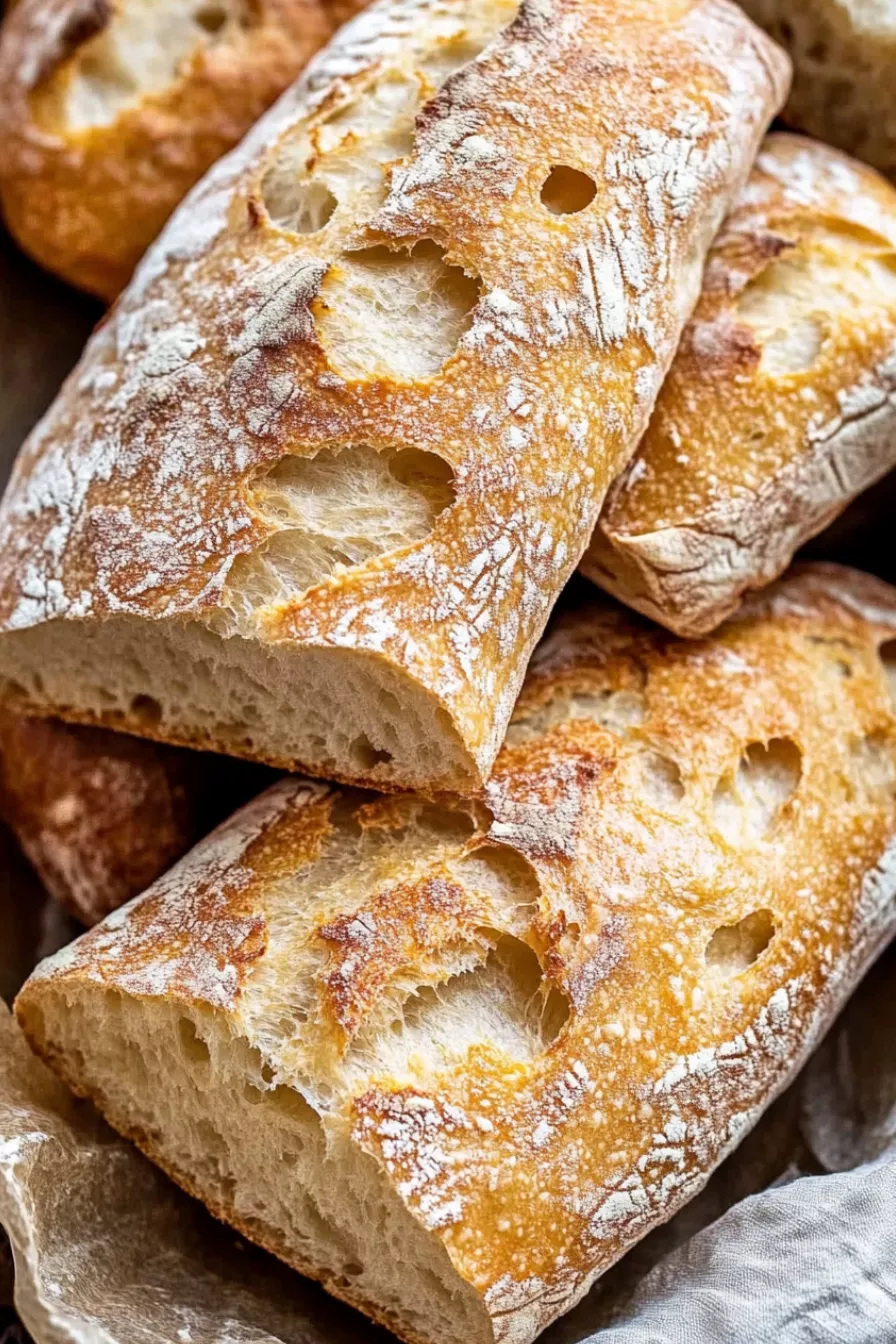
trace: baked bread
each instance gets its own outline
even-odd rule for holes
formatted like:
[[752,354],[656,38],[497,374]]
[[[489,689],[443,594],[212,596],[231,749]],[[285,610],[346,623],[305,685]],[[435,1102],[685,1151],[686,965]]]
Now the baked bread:
[[793,126],[829,142],[875,166],[888,175],[896,178],[896,101],[893,94],[896,77],[896,11],[888,0],[740,0],[744,9],[788,50],[794,62],[794,83],[783,116]]
[[746,177],[766,121],[785,91],[785,60],[727,0],[640,0],[621,11],[615,0],[528,0],[517,17],[511,0],[421,0],[413,6],[378,4],[354,20],[231,156],[216,166],[167,228],[22,453],[0,519],[0,695],[26,708],[383,787],[472,789],[489,773],[535,640],[589,537],[603,493],[636,445],[698,289],[704,256],[729,199]]
[[215,160],[236,144],[331,34],[333,21],[320,0],[98,0],[19,0],[0,32],[0,201],[11,231],[23,247],[43,265],[73,283],[109,300],[116,296],[176,205]]
[[28,719],[0,712],[0,818],[10,826],[48,891],[83,923],[91,925],[142,891],[235,808],[269,782],[264,771],[241,762],[161,746],[104,730],[67,725],[56,720]]
[[42,965],[19,994],[17,1015],[32,1044],[57,1072],[215,1213],[415,1344],[523,1344],[584,1294],[592,1279],[696,1192],[796,1069],[896,923],[895,590],[857,573],[820,565],[757,597],[712,639],[685,644],[608,604],[559,626],[537,654],[483,802],[430,804],[415,796],[381,798],[291,779],[267,791],[132,905]]
[[706,634],[735,609],[745,591],[767,584],[785,570],[795,550],[896,462],[896,191],[874,172],[824,145],[794,135],[769,135],[747,186],[713,246],[705,274],[703,291],[636,456],[611,489],[582,568],[592,580],[681,635]]

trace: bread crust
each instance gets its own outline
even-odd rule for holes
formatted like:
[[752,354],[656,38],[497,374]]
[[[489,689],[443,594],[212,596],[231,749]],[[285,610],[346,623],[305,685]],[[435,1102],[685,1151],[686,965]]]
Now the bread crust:
[[[764,586],[783,572],[796,550],[896,463],[896,284],[890,283],[896,239],[896,191],[870,169],[815,141],[775,133],[766,139],[752,176],[711,250],[702,293],[637,454],[609,494],[581,569],[599,585],[681,635],[706,634],[735,609],[745,592]],[[800,332],[807,348],[792,348]]]
[[[896,927],[896,592],[877,580],[832,566],[811,566],[750,601],[738,617],[707,641],[679,642],[608,605],[559,623],[537,653],[487,795],[487,806],[445,802],[470,818],[469,839],[427,864],[415,848],[411,876],[401,855],[334,907],[297,894],[289,937],[278,892],[288,874],[325,862],[336,831],[387,827],[399,841],[423,824],[413,799],[355,799],[296,779],[276,786],[128,910],[41,966],[20,995],[16,1011],[30,1041],[49,1063],[170,1170],[151,1095],[137,1089],[128,1106],[112,1104],[92,1074],[89,1038],[63,1045],[45,1027],[51,1006],[78,1013],[90,1038],[107,990],[136,1001],[210,1013],[260,1054],[276,1083],[295,1086],[375,1160],[428,1235],[443,1244],[461,1284],[475,1287],[494,1338],[522,1344],[575,1302],[627,1248],[691,1197],[797,1069],[859,976]],[[501,1038],[472,1044],[409,1076],[384,1069],[394,999],[466,974],[508,935],[525,942],[538,958],[545,987],[566,997],[570,1015],[557,1036],[523,1059]],[[300,979],[307,987],[299,1033],[272,1045],[271,1024]],[[506,905],[476,873],[504,862],[513,878]],[[361,1287],[336,1286],[340,1296],[370,1312]],[[406,939],[400,948],[388,941],[391,903]],[[202,1198],[204,1183],[181,1170],[172,1174]],[[215,1114],[225,1126],[229,1103],[223,1095]],[[213,1211],[235,1222],[234,1209],[218,1202]]]
[[[141,90],[141,69],[109,70],[97,79],[130,81],[134,89],[112,116],[87,125],[71,124],[65,102],[83,66],[90,79],[98,42],[119,22],[122,11],[141,8],[134,0],[21,0],[6,17],[0,35],[0,200],[9,228],[23,248],[50,271],[106,300],[114,299],[176,206],[212,163],[236,144],[330,36],[335,22],[317,0],[228,0],[195,8],[223,26],[209,34],[197,23],[194,42],[185,50],[175,72],[159,87]],[[158,25],[177,20],[176,6],[167,13],[159,6]],[[123,53],[124,65],[140,56],[138,51]]]
[[[781,54],[725,0],[618,6],[610,0],[531,0],[507,29],[505,0],[468,8],[464,0],[423,0],[409,8],[377,5],[350,24],[232,155],[217,165],[173,219],[22,453],[0,520],[0,604],[2,669],[21,706],[74,719],[105,718],[130,731],[266,756],[256,740],[241,746],[224,710],[209,729],[174,705],[154,724],[69,680],[68,694],[24,686],[3,657],[52,620],[97,630],[122,617],[158,641],[191,630],[212,631],[221,658],[240,643],[297,657],[293,704],[313,721],[319,705],[301,702],[302,654],[331,650],[334,675],[352,659],[396,677],[392,700],[425,703],[435,744],[464,762],[436,781],[434,765],[376,758],[390,744],[369,731],[375,758],[368,764],[303,748],[278,764],[382,787],[471,788],[488,775],[532,648],[593,527],[602,495],[639,438],[697,289],[699,265],[725,205],[746,175],[763,128],[787,85]],[[257,603],[246,575],[291,531],[258,504],[283,462],[352,461],[406,454],[451,476],[452,503],[433,516],[428,534],[355,564],[341,563]],[[431,292],[399,311],[400,278],[377,290],[378,265],[402,274],[409,253],[435,269],[432,303],[450,308],[456,289],[479,285],[467,328],[436,372],[339,373],[375,322],[417,333],[420,345],[444,331],[441,320],[415,317]],[[272,222],[270,175],[294,149],[318,201],[325,187],[338,205],[325,225],[302,234]],[[399,148],[387,138],[356,159],[354,145],[378,134],[385,95],[411,88],[422,103]],[[591,203],[556,215],[540,194],[558,160],[594,187]],[[367,312],[340,346],[329,325],[354,303]],[[469,33],[491,23],[498,35],[470,62]],[[374,279],[351,279],[355,267],[371,267]]]
[[794,63],[794,84],[782,115],[787,124],[836,146],[879,169],[891,179],[896,179],[896,139],[892,114],[892,90],[896,67],[896,21],[889,5],[867,0],[801,0],[797,6],[789,0],[743,0],[745,11],[789,51]]
[[0,816],[11,829],[47,889],[81,923],[93,925],[150,885],[227,814],[270,781],[266,771],[229,760],[188,753],[102,730],[68,725],[56,720],[30,719],[3,712],[0,716]]

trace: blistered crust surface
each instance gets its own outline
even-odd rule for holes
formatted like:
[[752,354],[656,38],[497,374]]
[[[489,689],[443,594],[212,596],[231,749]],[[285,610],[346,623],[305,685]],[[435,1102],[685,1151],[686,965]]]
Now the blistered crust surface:
[[[606,605],[559,624],[537,653],[488,791],[488,809],[459,804],[435,810],[410,797],[376,801],[290,780],[276,786],[140,900],[43,966],[19,1000],[23,1022],[33,1030],[42,996],[89,985],[222,1012],[233,1032],[259,1049],[273,1083],[291,1085],[378,1161],[410,1209],[444,1245],[458,1274],[481,1294],[499,1340],[528,1341],[636,1240],[693,1194],[793,1072],[895,923],[893,839],[896,828],[896,593],[875,579],[819,565],[768,591],[711,639],[683,644]],[[481,1035],[477,1013],[457,1015],[458,996],[491,974],[490,991],[475,1004],[515,1002],[498,970],[511,943],[538,959],[544,1012],[559,996],[568,1010],[522,1045],[505,1012]],[[55,1062],[78,1085],[78,1069],[58,1057]],[[451,1031],[437,1038],[452,1004]],[[526,977],[517,988],[535,1002]]]
[[[485,9],[436,1],[376,6],[351,24],[229,158],[217,165],[171,222],[22,454],[0,524],[0,614],[7,631],[58,618],[95,621],[111,614],[202,620],[224,635],[362,651],[386,660],[438,698],[483,773],[497,750],[529,653],[560,588],[581,554],[603,494],[639,437],[696,289],[700,264],[724,203],[744,178],[763,127],[785,90],[782,56],[724,0],[618,7],[607,0],[533,2],[502,32],[513,11],[496,1]],[[454,495],[423,539],[357,564],[342,565],[300,594],[242,611],[235,563],[272,545],[279,526],[252,503],[265,475],[287,455],[348,454],[359,445],[431,453],[449,467]],[[363,272],[354,296],[374,309],[369,273],[388,258],[415,264],[435,249],[449,278],[465,275],[479,291],[467,328],[436,373],[341,375],[326,323],[350,305],[327,297]],[[379,145],[349,206],[315,188],[291,224],[273,222],[283,200],[267,173],[307,137],[311,175],[336,135],[343,157],[370,119],[352,123],[352,108],[370,108],[383,87],[419,89],[422,101],[408,146]],[[596,193],[588,206],[559,216],[541,202],[541,189],[558,162],[591,179]],[[432,93],[474,27],[492,24],[499,35]],[[455,290],[436,285],[440,304]]]
[[21,0],[4,21],[0,43],[0,192],[7,223],[22,245],[47,268],[106,299],[113,299],[181,199],[214,161],[235,145],[332,33],[333,20],[318,0],[215,0],[156,5],[139,0]]
[[710,252],[702,293],[637,454],[610,492],[583,569],[596,582],[681,634],[706,633],[734,609],[744,592],[770,582],[782,572],[796,550],[896,461],[896,191],[870,169],[816,142],[789,135],[769,135],[748,183]]

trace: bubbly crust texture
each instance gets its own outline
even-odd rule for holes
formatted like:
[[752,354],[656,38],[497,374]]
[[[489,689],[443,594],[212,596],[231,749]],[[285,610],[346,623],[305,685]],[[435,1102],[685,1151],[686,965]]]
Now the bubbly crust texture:
[[893,82],[896,77],[896,15],[887,0],[773,0],[742,0],[744,10],[788,50],[794,62],[794,82],[783,116],[790,125],[826,141],[877,167],[891,178],[896,178],[896,126],[893,115]]
[[[698,289],[702,261],[723,212],[746,177],[765,124],[786,91],[785,58],[726,0],[639,1],[620,9],[614,0],[527,0],[519,14],[507,0],[410,0],[376,5],[351,22],[231,156],[219,162],[173,219],[21,454],[0,523],[1,656],[8,692],[37,710],[267,759],[273,764],[385,787],[471,787],[489,773],[532,649],[556,597],[584,549],[604,493],[639,439]],[[337,697],[335,719],[365,713],[350,751],[323,741],[283,745],[292,726],[320,717],[322,699],[351,670],[377,686]],[[185,690],[168,696],[147,684],[163,645],[182,668],[187,642],[220,671],[202,718]],[[285,695],[264,740],[237,705],[220,708],[232,663],[256,655],[277,659],[277,673],[250,671],[242,704],[261,686]],[[380,723],[400,703],[389,731],[402,732],[413,702],[431,758],[421,765]],[[81,667],[52,689],[43,672],[78,655],[94,659],[98,690]],[[147,672],[114,651],[138,629]],[[95,639],[61,650],[72,624]],[[157,700],[151,723],[131,702]]]
[[826,146],[797,136],[776,133],[767,138],[752,175],[710,252],[701,295],[637,454],[611,489],[581,569],[614,595],[682,635],[706,634],[734,610],[746,591],[764,586],[783,572],[798,547],[828,524],[854,497],[896,464],[896,191],[872,170]]
[[216,823],[265,784],[264,772],[230,760],[213,759],[98,729],[0,713],[0,817],[10,826],[48,891],[84,924],[91,925],[147,888]]
[[[706,641],[680,642],[607,603],[559,622],[537,653],[483,804],[358,795],[293,779],[273,787],[146,894],[39,968],[18,998],[18,1018],[40,1055],[214,1211],[410,1340],[528,1342],[638,1239],[692,1196],[798,1067],[896,922],[896,592],[877,580],[832,566],[811,566],[753,600]],[[327,1135],[327,1151],[304,1172],[325,1192],[352,1163],[377,1173],[376,1203],[336,1202],[305,1215],[294,1140],[275,1128],[298,1098]],[[403,1289],[379,1290],[375,1276],[396,1250],[386,1209],[409,1215],[399,1250]],[[271,1163],[282,1211],[275,1216],[261,1198],[263,1160],[249,1157],[252,1130]],[[162,1071],[177,1094],[170,1114],[155,1082]],[[433,1266],[428,1293],[414,1276],[422,1262]],[[253,1102],[242,1130],[246,1081]]]
[[110,301],[118,294],[176,206],[212,163],[234,146],[330,36],[335,20],[318,0],[152,0],[19,0],[0,30],[0,199],[8,226],[20,244],[44,266],[74,284]]

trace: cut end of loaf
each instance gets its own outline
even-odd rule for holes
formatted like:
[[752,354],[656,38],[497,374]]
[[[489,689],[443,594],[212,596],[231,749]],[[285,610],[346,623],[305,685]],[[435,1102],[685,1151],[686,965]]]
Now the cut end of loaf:
[[[33,1047],[81,1094],[92,1098],[107,1118],[190,1193],[201,1198],[216,1215],[412,1344],[492,1344],[495,1332],[479,1295],[457,1275],[441,1242],[411,1215],[374,1160],[349,1141],[347,1119],[322,1115],[293,1087],[276,1083],[269,1063],[219,1015],[154,999],[44,985],[20,996],[16,1012]],[[153,1085],[163,1075],[165,1088]]]
[[476,762],[465,747],[447,711],[427,691],[391,663],[360,651],[270,644],[266,646],[239,637],[221,638],[197,622],[144,622],[121,616],[89,625],[59,620],[4,635],[0,643],[0,698],[25,713],[52,714],[72,721],[105,725],[166,742],[218,751],[287,769],[388,790],[403,789],[469,792],[482,782]]

